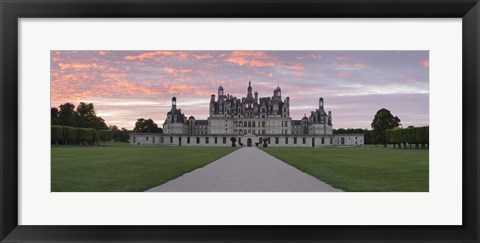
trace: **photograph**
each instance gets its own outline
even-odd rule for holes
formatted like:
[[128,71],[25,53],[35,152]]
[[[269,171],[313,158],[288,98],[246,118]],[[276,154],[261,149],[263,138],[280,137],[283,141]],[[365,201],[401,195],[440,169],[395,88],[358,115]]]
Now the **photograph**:
[[50,50],[51,173],[51,192],[429,192],[429,50],[113,50]]
[[480,76],[480,0],[415,0],[411,1],[383,0],[358,1],[340,0],[171,1],[167,0],[58,0],[15,1],[0,0],[0,56],[0,168],[2,181],[0,185],[0,242],[362,242],[480,242],[479,118]]

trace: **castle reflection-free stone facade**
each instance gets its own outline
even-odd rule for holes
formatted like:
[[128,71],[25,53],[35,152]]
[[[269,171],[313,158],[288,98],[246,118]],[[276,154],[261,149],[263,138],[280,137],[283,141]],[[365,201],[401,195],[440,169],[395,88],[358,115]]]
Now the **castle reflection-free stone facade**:
[[272,97],[258,97],[258,92],[252,93],[251,83],[249,81],[246,97],[238,98],[225,93],[222,85],[218,89],[218,96],[211,95],[209,107],[209,117],[205,120],[197,120],[192,116],[187,118],[176,105],[176,97],[172,97],[172,106],[163,125],[164,134],[147,134],[131,133],[130,142],[140,145],[151,144],[185,146],[231,146],[231,139],[235,138],[237,145],[249,146],[294,147],[350,146],[363,146],[363,134],[351,134],[333,135],[332,122],[332,112],[324,110],[324,98],[319,98],[318,108],[310,113],[309,117],[305,116],[300,120],[292,120],[290,113],[290,98],[286,97],[283,101],[281,87],[274,88]]

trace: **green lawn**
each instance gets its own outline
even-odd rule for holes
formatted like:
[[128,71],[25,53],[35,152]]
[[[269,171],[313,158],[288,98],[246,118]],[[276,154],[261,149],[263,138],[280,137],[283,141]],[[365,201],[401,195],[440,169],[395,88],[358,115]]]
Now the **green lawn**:
[[263,148],[266,152],[287,163],[335,187],[345,191],[358,192],[425,192],[429,191],[429,159],[428,150],[403,150],[385,149],[380,146],[379,148],[372,147],[364,148]]
[[128,146],[120,144],[108,144],[104,147],[52,147],[51,180],[51,192],[110,192],[119,191],[123,192],[134,191],[143,191],[171,180],[187,172],[192,171],[232,152],[234,148],[206,148],[150,147]]

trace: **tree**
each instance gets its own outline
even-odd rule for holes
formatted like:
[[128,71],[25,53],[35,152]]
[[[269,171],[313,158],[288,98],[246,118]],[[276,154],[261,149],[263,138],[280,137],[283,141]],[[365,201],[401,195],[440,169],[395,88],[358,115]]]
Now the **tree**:
[[51,140],[53,143],[54,141],[56,145],[58,145],[58,141],[62,139],[63,134],[63,130],[61,126],[59,126],[53,125],[55,126],[51,126]]
[[57,108],[53,107],[51,109],[51,125],[59,125],[59,110]]
[[58,121],[59,125],[76,127],[77,126],[76,122],[76,118],[77,114],[75,110],[75,106],[73,104],[69,103],[66,103],[59,106],[60,109],[58,113]]
[[70,140],[70,144],[74,142],[77,138],[76,137],[76,132],[75,128],[66,126],[63,126],[63,137],[65,144],[65,145],[69,145],[68,144]]
[[143,118],[139,118],[135,124],[135,129],[134,127],[133,132],[142,133],[161,133],[164,131],[160,128],[158,128],[158,125],[151,119],[146,120]]
[[98,130],[96,130],[92,128],[87,128],[88,135],[88,139],[87,140],[90,144],[94,145],[99,139],[99,135],[97,131]]
[[121,140],[119,141],[124,142],[129,142],[130,136],[130,132],[125,128],[121,128],[121,135],[122,133]]
[[109,125],[109,130],[113,131],[112,132],[112,140],[118,142],[128,142],[129,140],[129,134],[128,130],[124,128],[118,129],[118,127],[114,125],[110,126]]
[[87,143],[90,139],[91,141],[90,135],[87,128],[75,128],[77,136],[77,139],[80,143],[81,144]]
[[104,146],[106,141],[110,141],[112,138],[112,131],[110,130],[99,130],[98,133],[100,141],[103,141],[104,144]]
[[103,118],[97,116],[95,112],[94,105],[91,103],[85,104],[87,103],[82,102],[81,101],[76,110],[77,116],[77,127],[93,128],[97,130],[104,130],[108,129],[107,125],[105,123]]
[[397,128],[400,124],[400,120],[397,116],[393,116],[390,111],[384,108],[383,108],[378,111],[377,112],[371,124],[372,130],[373,128],[372,136],[373,142],[376,144],[383,144],[385,148],[387,143],[386,136],[386,130],[389,129]]

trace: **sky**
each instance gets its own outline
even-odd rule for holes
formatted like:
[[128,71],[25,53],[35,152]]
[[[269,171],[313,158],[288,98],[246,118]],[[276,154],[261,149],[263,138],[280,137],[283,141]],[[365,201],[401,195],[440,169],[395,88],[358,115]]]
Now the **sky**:
[[274,89],[278,86],[282,89],[282,99],[290,96],[290,114],[293,119],[298,120],[318,107],[318,99],[323,96],[325,111],[332,111],[332,121],[334,129],[343,128],[371,128],[370,125],[378,109],[385,108],[400,118],[403,127],[411,126],[423,126],[429,124],[429,51],[423,51],[212,51],[115,51],[51,51],[51,106],[56,107],[67,102],[77,105],[81,102],[93,103],[97,114],[103,118],[107,124],[133,129],[137,118],[152,119],[161,127],[171,106],[171,96],[177,96],[177,106],[187,117],[192,115],[197,119],[206,119],[209,114],[210,94],[217,94],[217,89],[221,84],[224,88],[224,93],[232,95],[238,98],[246,96],[249,81],[251,81],[253,92],[257,91],[260,97],[272,97]]

